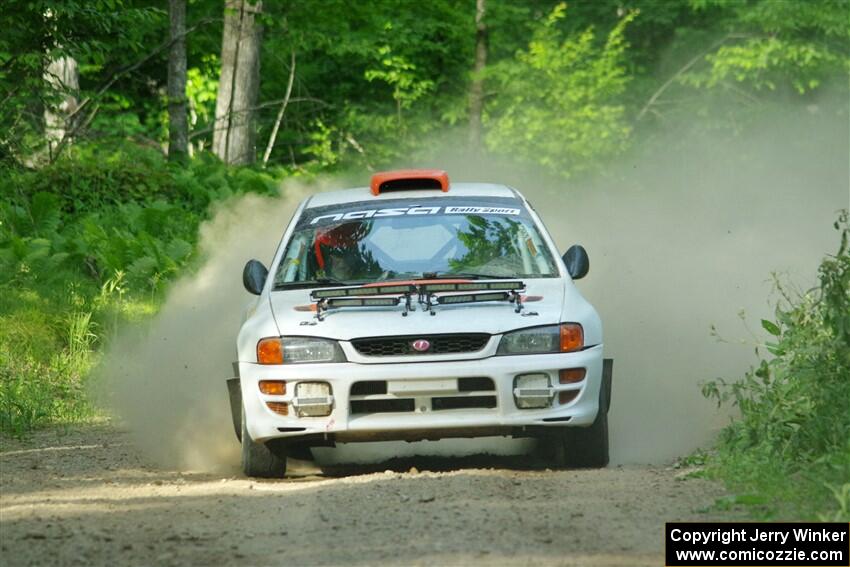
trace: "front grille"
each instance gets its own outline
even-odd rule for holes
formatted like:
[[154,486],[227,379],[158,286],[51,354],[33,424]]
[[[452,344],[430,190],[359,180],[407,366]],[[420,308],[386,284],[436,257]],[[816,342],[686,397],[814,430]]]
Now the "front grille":
[[363,381],[355,382],[351,387],[351,396],[368,395],[382,395],[387,393],[387,381],[371,380],[373,381]]
[[436,411],[443,410],[459,409],[478,408],[495,408],[497,405],[496,396],[464,396],[462,397],[436,397],[432,398],[432,410]]
[[467,378],[458,378],[458,391],[462,392],[481,391],[495,391],[495,385],[492,379],[487,377],[469,377]]
[[[362,338],[352,340],[352,344],[359,354],[373,357],[390,356],[452,354],[477,352],[483,349],[489,340],[490,336],[486,334],[465,333],[465,334],[421,335],[382,337]],[[413,341],[424,340],[430,342],[430,348],[424,351],[418,351],[413,348]]]
[[384,413],[390,413],[411,412],[415,411],[415,400],[411,398],[406,398],[402,399],[387,399],[365,400],[351,400],[351,414],[357,414]]
[[[446,391],[441,390],[432,392],[428,390],[428,384],[420,384],[422,391],[411,392],[414,388],[403,388],[391,387],[387,380],[367,380],[354,382],[351,386],[350,412],[351,416],[373,414],[427,412],[430,405],[430,411],[474,409],[492,409],[498,406],[494,380],[489,377],[462,377],[457,379],[457,388]],[[408,385],[415,385],[417,381],[411,380]],[[417,400],[421,402],[421,407],[417,408]]]

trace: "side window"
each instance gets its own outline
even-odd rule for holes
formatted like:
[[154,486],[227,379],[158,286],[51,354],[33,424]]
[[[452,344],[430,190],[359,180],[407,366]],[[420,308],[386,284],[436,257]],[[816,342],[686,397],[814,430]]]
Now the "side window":
[[309,249],[309,244],[312,239],[312,231],[303,231],[295,235],[288,247],[285,256],[282,260],[278,269],[275,283],[302,281],[306,279],[307,265],[307,256]]

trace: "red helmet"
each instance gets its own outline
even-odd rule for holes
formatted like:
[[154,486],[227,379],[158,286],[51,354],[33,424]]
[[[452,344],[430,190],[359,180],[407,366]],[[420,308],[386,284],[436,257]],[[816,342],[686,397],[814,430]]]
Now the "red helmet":
[[317,230],[314,242],[315,253],[318,264],[321,269],[325,269],[325,259],[322,250],[322,246],[338,249],[356,248],[361,239],[366,235],[365,224],[359,221],[345,223],[325,230],[321,229]]

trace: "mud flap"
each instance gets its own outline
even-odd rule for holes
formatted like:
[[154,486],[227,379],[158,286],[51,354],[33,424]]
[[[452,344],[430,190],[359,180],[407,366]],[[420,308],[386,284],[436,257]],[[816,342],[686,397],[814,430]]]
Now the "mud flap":
[[607,414],[610,409],[612,390],[613,366],[614,359],[610,358],[603,359],[603,382],[602,386],[605,391],[605,407],[604,409]]
[[238,377],[236,378],[231,378],[226,381],[228,390],[233,425],[235,433],[241,443],[241,426],[242,404],[240,381]]

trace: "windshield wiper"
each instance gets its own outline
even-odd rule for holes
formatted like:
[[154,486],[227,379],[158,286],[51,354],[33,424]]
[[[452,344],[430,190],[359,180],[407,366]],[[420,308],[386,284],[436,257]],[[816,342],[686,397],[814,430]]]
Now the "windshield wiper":
[[318,278],[311,280],[279,283],[274,286],[274,290],[289,289],[297,289],[332,286],[343,286],[352,285],[351,283],[330,278]]
[[491,274],[487,274],[468,272],[450,272],[446,273],[428,272],[423,272],[421,279],[448,279],[455,278],[478,279],[511,279],[511,276],[502,276]]

